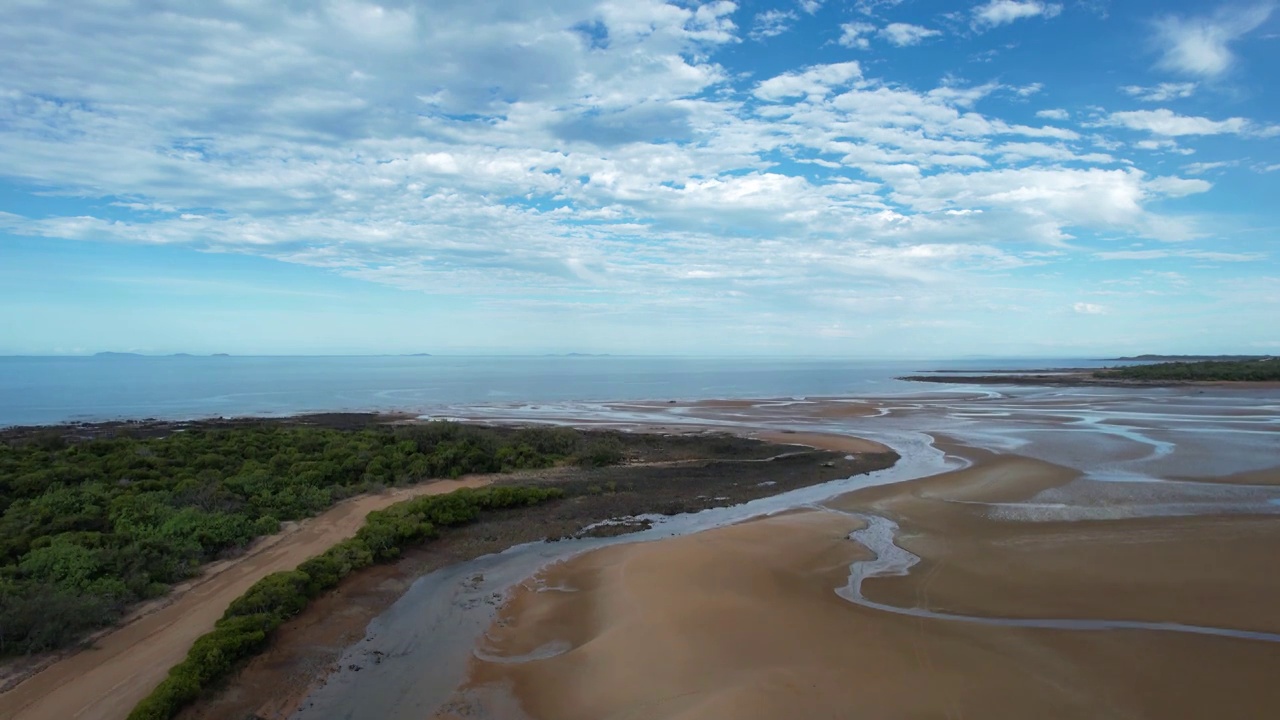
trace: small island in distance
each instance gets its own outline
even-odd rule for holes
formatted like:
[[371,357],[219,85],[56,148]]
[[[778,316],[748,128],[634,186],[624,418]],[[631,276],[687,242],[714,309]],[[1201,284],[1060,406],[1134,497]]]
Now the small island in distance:
[[1229,361],[1262,360],[1273,357],[1269,355],[1177,355],[1144,354],[1135,356],[1112,358],[1107,359],[1111,361],[1154,362],[1188,362],[1211,361]]
[[[1133,387],[1185,385],[1201,383],[1280,382],[1280,358],[1269,356],[1216,356],[1229,359],[1165,362],[1114,368],[1093,369],[1079,368],[1060,368],[1018,371],[978,371],[992,374],[957,374],[951,370],[935,371],[939,374],[903,376],[897,379],[911,381],[956,384],[985,384],[1055,386],[1100,386]],[[1122,359],[1132,361],[1160,357],[1177,357],[1148,355]]]
[[[157,355],[151,355],[142,353],[132,352],[103,351],[95,353],[92,357],[108,359],[113,358],[121,359],[126,358],[170,357],[176,358],[180,357],[182,358],[203,357],[195,354],[183,352]],[[213,353],[207,357],[230,357],[231,355],[227,353]]]

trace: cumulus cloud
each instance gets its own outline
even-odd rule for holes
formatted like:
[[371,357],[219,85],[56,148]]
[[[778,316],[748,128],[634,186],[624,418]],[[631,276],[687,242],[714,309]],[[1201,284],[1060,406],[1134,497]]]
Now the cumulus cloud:
[[862,74],[859,63],[855,61],[842,63],[812,66],[797,73],[789,72],[768,79],[758,84],[754,92],[757,97],[767,100],[779,100],[790,97],[813,95],[826,95],[835,88],[861,78]]
[[1239,161],[1215,161],[1213,162],[1199,162],[1189,164],[1182,169],[1187,174],[1197,175],[1216,170],[1219,170],[1239,165]]
[[841,36],[837,42],[844,47],[865,50],[871,48],[871,38],[877,37],[896,47],[906,47],[920,44],[929,38],[941,36],[943,32],[933,29],[908,23],[898,22],[890,23],[881,28],[866,22],[850,22],[841,25]]
[[841,35],[837,43],[848,48],[867,49],[870,47],[870,37],[878,30],[874,24],[860,22],[852,22],[841,24]]
[[1104,251],[1095,253],[1094,257],[1103,260],[1134,260],[1139,261],[1172,258],[1181,258],[1206,261],[1239,263],[1254,262],[1266,258],[1263,253],[1252,252],[1240,253],[1215,251],[1185,250],[1162,248],[1160,249],[1138,250]]
[[1242,117],[1234,117],[1223,120],[1213,120],[1205,117],[1180,115],[1170,110],[1162,108],[1154,110],[1111,112],[1106,121],[1110,124],[1168,137],[1232,134],[1241,135],[1247,134],[1269,136],[1277,134],[1277,126],[1262,126]]
[[1196,92],[1198,84],[1193,82],[1185,83],[1161,83],[1152,87],[1148,87],[1133,85],[1125,86],[1120,89],[1130,96],[1146,102],[1163,102],[1190,97]]
[[879,31],[878,35],[897,47],[903,47],[919,44],[928,38],[942,35],[941,31],[907,23],[895,22],[887,25]]
[[1274,3],[1268,2],[1244,7],[1227,5],[1208,16],[1190,17],[1171,15],[1160,18],[1155,22],[1156,34],[1155,41],[1161,53],[1158,67],[1183,74],[1211,78],[1223,75],[1236,63],[1236,57],[1230,46],[1263,24],[1271,15],[1275,8]]
[[1149,192],[1167,197],[1180,197],[1207,192],[1212,188],[1212,183],[1199,179],[1190,179],[1171,176],[1162,176],[1149,179],[1144,182],[1145,189]]
[[760,40],[781,35],[790,29],[798,17],[793,11],[787,10],[772,9],[756,15],[750,35],[751,39]]
[[859,12],[869,15],[876,14],[881,8],[890,9],[904,2],[904,0],[856,0],[855,6]]
[[1061,4],[1043,2],[1039,0],[990,0],[987,3],[974,7],[972,11],[972,24],[975,29],[985,29],[1007,24],[1020,20],[1036,17],[1053,18],[1060,14],[1063,8]]
[[1010,88],[1014,95],[1021,99],[1025,99],[1037,94],[1043,90],[1044,84],[1036,82],[1025,85]]
[[[590,295],[593,306],[694,307],[712,314],[749,306],[752,297],[812,302],[814,286],[875,287],[863,297],[894,297],[892,282],[918,283],[920,296],[946,306],[949,290],[983,274],[1033,266],[1090,235],[1184,241],[1199,237],[1195,218],[1161,214],[1158,201],[1207,189],[1207,182],[1142,171],[1105,135],[1135,127],[1167,139],[1187,129],[1263,133],[1256,123],[1117,113],[1083,139],[1075,127],[1027,122],[1028,111],[1005,117],[1009,99],[1038,86],[950,81],[937,86],[888,81],[858,62],[828,63],[752,75],[720,66],[715,52],[741,41],[734,3],[571,0],[553,4],[484,0],[461,4],[430,0],[382,6],[351,0],[313,5],[212,5],[200,12],[152,13],[122,0],[110,8],[85,1],[55,27],[22,3],[0,8],[0,61],[9,71],[0,94],[0,171],[22,183],[96,203],[68,216],[0,214],[0,229],[19,235],[158,244],[258,255],[406,289],[560,307],[569,294]],[[912,41],[935,36],[878,22],[857,27],[846,43]],[[823,301],[837,308],[853,300],[833,289]],[[1065,110],[1041,110],[1041,120],[1071,121]]]

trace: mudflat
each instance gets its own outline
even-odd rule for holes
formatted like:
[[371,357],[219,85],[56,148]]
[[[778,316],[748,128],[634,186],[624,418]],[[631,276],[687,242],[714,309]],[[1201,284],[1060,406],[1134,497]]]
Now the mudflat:
[[[332,592],[320,598],[274,633],[272,645],[220,688],[179,715],[185,720],[257,717],[274,719],[290,717],[299,707],[309,708],[308,717],[329,717],[327,708],[311,708],[303,701],[313,691],[348,674],[354,693],[365,693],[379,654],[362,654],[353,668],[339,661],[348,646],[371,647],[362,642],[370,622],[399,599],[420,575],[522,544],[582,534],[582,528],[610,519],[652,512],[692,512],[713,507],[721,507],[891,466],[898,456],[881,445],[864,446],[879,452],[850,456],[845,437],[782,434],[777,445],[715,433],[700,433],[691,436],[629,435],[627,440],[638,454],[635,462],[620,466],[587,469],[563,468],[494,479],[496,483],[548,483],[565,489],[566,500],[495,515],[455,529],[426,546],[410,550],[395,564],[371,567],[352,575]],[[462,670],[474,639],[466,638],[454,669],[437,667],[448,655],[448,640],[436,634],[425,639],[433,675]],[[586,533],[592,536],[630,532],[640,524],[603,525]],[[375,698],[367,698],[355,705],[373,708]],[[796,444],[827,448],[814,451]],[[446,697],[452,683],[442,688]]]
[[[1280,655],[1274,642],[1151,630],[1079,630],[1003,626],[964,618],[1086,619],[1173,623],[1280,633],[1280,522],[1274,516],[1141,517],[1100,522],[1020,522],[993,518],[992,504],[1018,502],[1073,481],[1076,471],[1029,458],[972,451],[969,469],[852,493],[820,507],[669,540],[600,549],[545,569],[540,583],[518,587],[478,650],[467,682],[441,717],[625,718],[930,717],[1265,717],[1280,706]],[[905,576],[870,578],[862,588],[868,600],[893,607],[920,608],[958,618],[913,617],[849,602],[835,593],[848,582],[851,564],[871,559],[873,552],[847,537],[863,525],[856,513],[873,513],[899,523],[898,543],[922,558]]]

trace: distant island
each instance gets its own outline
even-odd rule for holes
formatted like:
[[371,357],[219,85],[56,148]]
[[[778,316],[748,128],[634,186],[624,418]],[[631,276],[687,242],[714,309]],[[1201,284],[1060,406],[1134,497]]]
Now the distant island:
[[[157,357],[176,357],[189,358],[198,356],[191,353],[182,352],[165,355],[150,355],[133,352],[126,352],[104,351],[93,354],[93,357],[100,358],[134,358]],[[231,357],[226,353],[214,353],[209,357]]]
[[1034,386],[1094,386],[1141,387],[1186,385],[1202,383],[1280,382],[1280,358],[1267,356],[1235,360],[1211,360],[1184,362],[1169,362],[1104,369],[1068,368],[1016,371],[981,371],[994,374],[938,374],[905,376],[897,379],[910,381],[953,384],[1013,385]]
[[1111,361],[1152,362],[1166,362],[1173,361],[1186,362],[1209,361],[1229,361],[1260,360],[1269,358],[1269,355],[1175,355],[1144,354],[1135,356],[1112,358],[1106,360]]

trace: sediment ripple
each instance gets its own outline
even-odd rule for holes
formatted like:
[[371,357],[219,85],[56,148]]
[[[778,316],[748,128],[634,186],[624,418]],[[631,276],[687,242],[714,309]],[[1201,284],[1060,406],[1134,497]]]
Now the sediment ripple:
[[862,589],[864,581],[871,578],[906,576],[921,559],[894,542],[898,525],[887,518],[873,514],[833,510],[857,517],[867,523],[866,527],[850,534],[850,539],[862,544],[876,557],[851,563],[848,583],[835,591],[843,599],[863,607],[912,617],[995,626],[1075,631],[1133,630],[1171,632],[1269,642],[1280,642],[1280,633],[1184,624],[1180,623],[1111,619],[1053,618],[1006,618],[945,613],[919,607],[901,607],[873,601],[865,596]]

